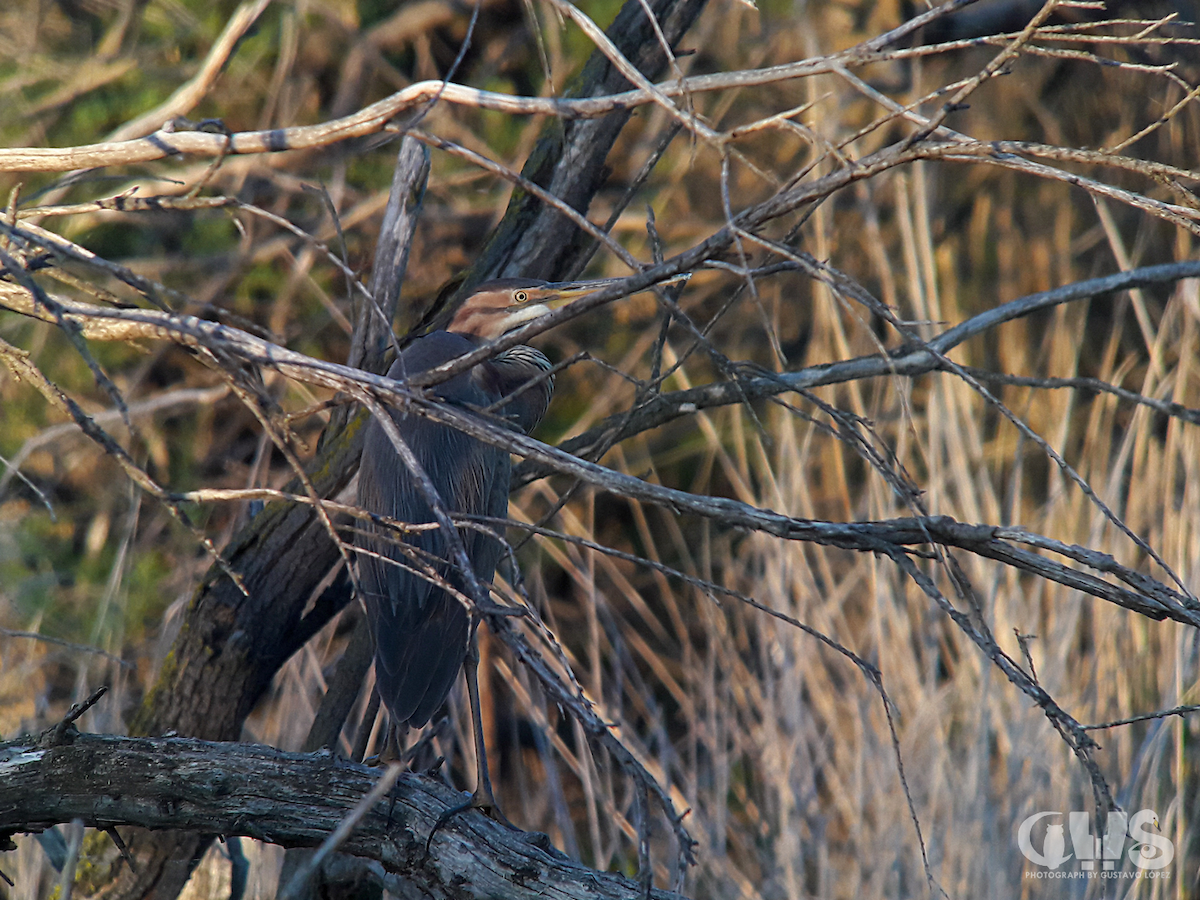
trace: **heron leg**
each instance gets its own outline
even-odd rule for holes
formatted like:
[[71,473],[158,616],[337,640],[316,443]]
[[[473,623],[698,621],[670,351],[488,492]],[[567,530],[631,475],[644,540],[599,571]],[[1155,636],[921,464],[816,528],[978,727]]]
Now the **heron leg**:
[[439,830],[454,816],[469,809],[475,808],[480,809],[502,824],[514,829],[517,828],[501,812],[495,800],[490,779],[483,732],[478,680],[479,656],[477,631],[479,619],[473,615],[470,629],[467,654],[464,663],[464,668],[472,719],[472,729],[476,750],[476,769],[477,779],[476,788],[468,800],[448,809],[439,816],[427,838],[424,856],[428,857],[432,840]]
[[368,743],[380,709],[381,701],[377,689],[372,688],[368,704],[357,731],[351,757],[353,761],[360,762],[364,760]]
[[[403,746],[408,727],[406,723],[396,722],[385,708],[381,708],[377,692],[373,690],[371,700],[358,732],[353,752],[355,761],[360,761],[369,766],[379,766],[394,762],[405,761],[406,757]],[[382,730],[375,755],[364,759],[365,750],[376,725],[376,720],[381,717],[380,726]]]
[[408,727],[405,723],[396,723],[388,713],[388,725],[384,740],[378,758],[383,762],[389,763],[403,761],[405,757],[403,746]]
[[465,673],[472,718],[472,728],[476,751],[476,769],[477,781],[470,803],[471,807],[487,810],[505,824],[510,824],[500,811],[495,800],[489,774],[483,730],[478,678],[480,656],[478,646],[478,618],[473,618],[465,664]]

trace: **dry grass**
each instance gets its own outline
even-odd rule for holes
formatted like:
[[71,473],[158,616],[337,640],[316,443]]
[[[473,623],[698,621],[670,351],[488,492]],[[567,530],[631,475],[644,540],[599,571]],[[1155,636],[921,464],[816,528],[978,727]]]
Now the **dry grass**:
[[[783,621],[659,569],[560,538],[536,537],[520,550],[524,590],[559,643],[581,687],[673,796],[700,848],[683,890],[693,897],[1062,896],[1063,884],[1029,879],[1016,828],[1032,812],[1094,809],[1089,775],[1046,717],[889,559],[741,531],[575,485],[556,475],[514,493],[511,518],[548,527],[745,595],[824,634],[881,670],[899,752],[879,692],[850,660]],[[75,435],[26,445],[61,419],[14,378],[0,379],[0,449],[42,493],[11,478],[0,495],[0,626],[95,646],[132,665],[21,637],[0,636],[0,736],[43,727],[98,682],[115,689],[80,725],[114,733],[151,682],[207,558],[159,506],[131,491],[110,459]],[[856,279],[925,337],[1021,295],[1134,266],[1192,258],[1195,232],[1136,208],[979,158],[976,163],[920,161],[885,171],[760,232],[827,261]],[[903,105],[980,72],[999,48],[975,46],[936,56],[690,97],[695,111],[722,132],[750,125],[727,172],[710,144],[679,136],[612,232],[638,260],[653,258],[644,210],[650,204],[666,255],[683,251],[725,223],[724,191],[734,212],[766,199],[809,165],[822,175],[836,167],[827,152],[888,112],[872,89]],[[862,420],[861,431],[912,477],[930,514],[1022,528],[1111,555],[1123,565],[1169,580],[1052,462],[962,379],[946,373],[845,382],[812,395]],[[132,4],[17,5],[0,19],[0,38],[14,48],[35,13],[38,40],[0,72],[4,93],[18,97],[0,123],[7,146],[94,142],[187,78],[226,19],[197,4],[150,2],[139,30],[121,20]],[[806,518],[852,522],[912,516],[914,509],[808,397],[703,410],[615,446],[602,462],[648,480]],[[173,214],[86,212],[42,222],[104,257],[253,321],[293,348],[327,360],[345,359],[345,286],[325,255],[254,215],[216,211]],[[972,614],[1070,715],[1087,725],[1196,702],[1197,643],[1191,626],[1148,618],[964,552],[955,556],[979,598]],[[356,108],[448,64],[466,26],[456,14],[384,44],[365,5],[320,1],[274,7],[191,118],[218,115],[234,130],[312,123]],[[1064,456],[1119,519],[1157,551],[1193,595],[1200,589],[1200,432],[1195,424],[1092,391],[995,384],[997,398]],[[643,799],[494,640],[485,645],[487,723],[506,814],[597,868],[636,872]],[[1043,378],[1089,377],[1200,409],[1200,281],[1071,303],[999,326],[953,351],[956,364]],[[949,124],[977,138],[1082,148],[1113,147],[1171,109],[1198,80],[1195,46],[1091,42],[1070,49],[1120,60],[1127,68],[1028,53],[979,88]],[[735,273],[708,268],[695,275],[679,302],[726,357],[780,373],[894,347],[901,341],[876,315],[799,272],[757,279],[753,293]],[[725,378],[677,322],[657,355],[660,308],[644,293],[556,330],[541,343],[559,359],[584,350],[607,365],[581,361],[563,374],[541,438],[556,444],[631,406],[638,380],[679,362],[664,391]],[[1164,880],[1071,883],[1072,896],[1191,897],[1197,889],[1195,729],[1184,716],[1099,730],[1095,761],[1124,810],[1155,809],[1177,855]],[[338,212],[351,268],[367,269],[390,174],[392,148],[349,157],[334,151],[225,159],[204,192],[245,198],[337,246],[338,232],[308,183],[322,182]],[[685,41],[688,73],[762,67],[832,52],[899,23],[895,5],[811,4],[800,14],[715,0]],[[290,472],[248,413],[230,397],[140,417],[136,460],[172,488],[282,486]],[[475,257],[511,186],[437,153],[402,303],[421,310],[445,280]],[[299,748],[345,637],[333,623],[288,662],[247,724],[244,739]],[[463,84],[536,94],[537,49],[515,24],[522,8],[486,6]],[[216,382],[176,347],[97,348],[97,357],[131,403]],[[544,122],[441,104],[421,126],[519,169]],[[0,313],[0,333],[93,412],[111,405],[54,327]],[[614,172],[588,216],[602,224],[672,121],[653,105],[636,114],[609,160]],[[61,203],[203,179],[208,161],[153,164],[48,196]],[[1200,117],[1189,104],[1124,154],[1184,169],[1194,165]],[[1038,159],[1160,201],[1195,206],[1191,196],[1117,167],[1097,168],[1045,152]],[[16,882],[12,898],[42,897],[55,879],[31,836],[0,864]],[[578,33],[537,8],[557,89],[587,49]],[[273,897],[282,851],[243,840],[252,873],[246,897]],[[228,864],[216,845],[187,890],[195,899],[228,895]],[[244,503],[196,510],[205,531],[220,547],[246,515]],[[669,829],[654,815],[651,846],[659,885],[676,883]],[[312,390],[268,373],[267,389],[290,412],[320,399]],[[450,758],[466,745],[466,717],[456,699],[436,746]],[[908,133],[894,120],[845,145],[857,159]],[[921,563],[947,597],[957,597],[944,565]],[[603,250],[588,272],[615,276],[627,270]],[[320,414],[294,424],[311,447],[324,421]],[[185,22],[208,39],[185,47],[174,36]],[[749,239],[741,248],[756,265],[769,257]],[[1149,20],[1156,10],[1131,4],[1128,15]],[[1176,62],[1172,75],[1134,68]],[[23,197],[50,184],[28,176]],[[86,54],[71,36],[92,29]]]

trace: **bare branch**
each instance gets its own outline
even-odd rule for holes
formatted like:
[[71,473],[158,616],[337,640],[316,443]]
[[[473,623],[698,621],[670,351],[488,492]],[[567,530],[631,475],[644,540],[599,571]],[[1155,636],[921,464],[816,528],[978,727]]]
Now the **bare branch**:
[[520,115],[543,115],[567,118],[597,118],[622,109],[629,109],[655,102],[656,95],[670,97],[729,88],[762,85],[831,71],[831,66],[865,64],[885,59],[879,52],[932,21],[976,1],[952,0],[883,35],[833,57],[762,70],[671,81],[655,87],[588,99],[548,99],[510,96],[439,81],[418,82],[349,116],[316,125],[227,135],[202,132],[159,131],[141,139],[105,142],[76,148],[0,148],[0,171],[67,171],[97,166],[124,165],[186,155],[222,156],[309,149],[379,132],[390,120],[435,98],[440,101]]
[[[125,339],[131,335],[171,340],[274,368],[291,377],[365,398],[368,392],[549,468],[626,497],[660,505],[679,513],[684,511],[793,540],[807,540],[848,549],[876,551],[879,537],[869,534],[865,523],[824,523],[790,517],[725,498],[695,495],[638,479],[588,461],[458,409],[438,403],[407,384],[335,364],[318,361],[222,325],[154,310],[109,310],[73,301],[62,301],[68,321],[76,322],[84,334],[109,335],[113,329]],[[1046,306],[1126,287],[1133,283],[1173,280],[1196,273],[1196,263],[1123,273],[1016,301],[950,330],[921,349],[896,357],[871,357],[839,364],[841,378],[862,377],[869,369],[874,375],[907,374],[943,368],[946,350],[983,328]],[[965,540],[973,551],[1021,566],[1155,617],[1167,616],[1200,624],[1194,601],[1149,580],[1137,582],[1137,592],[1150,591],[1151,601],[1082,575],[1069,573],[1019,551],[983,546],[978,533],[953,532],[942,536],[950,544],[961,546]],[[19,303],[20,292],[5,291],[0,283],[0,302],[35,316],[40,312],[29,299]],[[798,379],[779,376],[762,379],[765,394],[799,388]],[[899,543],[924,542],[935,527],[926,524]],[[677,413],[685,407],[678,401],[673,408]],[[747,385],[739,382],[736,389],[742,393]],[[831,366],[818,373],[827,376]]]

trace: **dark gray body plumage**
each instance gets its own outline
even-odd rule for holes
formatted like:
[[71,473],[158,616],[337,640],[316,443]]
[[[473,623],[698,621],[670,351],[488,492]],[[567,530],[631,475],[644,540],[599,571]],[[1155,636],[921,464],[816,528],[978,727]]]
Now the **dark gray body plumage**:
[[[470,618],[459,599],[410,569],[413,565],[395,545],[395,531],[386,538],[373,536],[387,530],[366,522],[358,544],[401,565],[359,554],[359,580],[376,645],[375,661],[377,689],[396,722],[418,727],[425,724],[441,705],[453,685],[466,654]],[[450,513],[506,517],[512,460],[508,453],[418,415],[390,411],[393,419]],[[366,433],[359,477],[358,503],[369,510],[413,524],[435,522],[435,515],[378,421],[371,422]],[[521,345],[431,389],[442,400],[467,409],[485,409],[549,367],[544,355]],[[397,380],[431,369],[478,347],[478,339],[439,330],[414,341],[393,364],[387,376]],[[549,378],[494,412],[525,433],[536,426],[547,408],[553,385]],[[476,578],[485,588],[490,584],[503,550],[500,542],[475,529],[458,529]],[[462,574],[448,561],[449,551],[439,529],[431,529],[403,536],[406,543],[432,557],[437,574],[461,593],[468,594]]]

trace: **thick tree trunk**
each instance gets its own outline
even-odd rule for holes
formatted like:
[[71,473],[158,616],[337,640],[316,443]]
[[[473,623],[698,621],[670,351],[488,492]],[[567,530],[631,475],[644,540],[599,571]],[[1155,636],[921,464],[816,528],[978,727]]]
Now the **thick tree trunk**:
[[[317,847],[373,787],[384,771],[354,764],[327,753],[294,754],[258,745],[207,742],[189,738],[125,738],[84,734],[56,746],[40,746],[35,738],[0,744],[0,833],[41,828],[78,818],[91,828],[137,827],[169,830],[156,833],[248,836],[289,847]],[[425,853],[430,833],[443,811],[459,802],[459,795],[437,780],[403,774],[387,795],[359,821],[341,846],[341,851],[379,863],[369,869],[385,884],[404,882],[429,897],[459,900],[542,900],[559,897],[592,900],[665,900],[678,896],[654,890],[618,875],[593,871],[551,848],[545,835],[528,834],[503,827],[474,809],[455,816],[438,829]],[[155,859],[157,881],[163,884],[188,857]]]
[[[490,278],[508,276],[556,280],[573,276],[576,262],[592,240],[562,214],[520,188],[514,191],[505,215],[491,235],[478,261],[466,274],[457,299],[462,299],[472,286]],[[520,174],[583,214],[609,174],[605,160],[633,111],[620,110],[593,120],[549,120]],[[650,80],[658,79],[667,71],[667,61],[641,0],[628,0],[606,33],[629,61]],[[563,92],[565,97],[586,98],[618,93],[632,86],[597,49],[573,83]],[[672,51],[703,9],[706,0],[654,0],[649,4]]]

